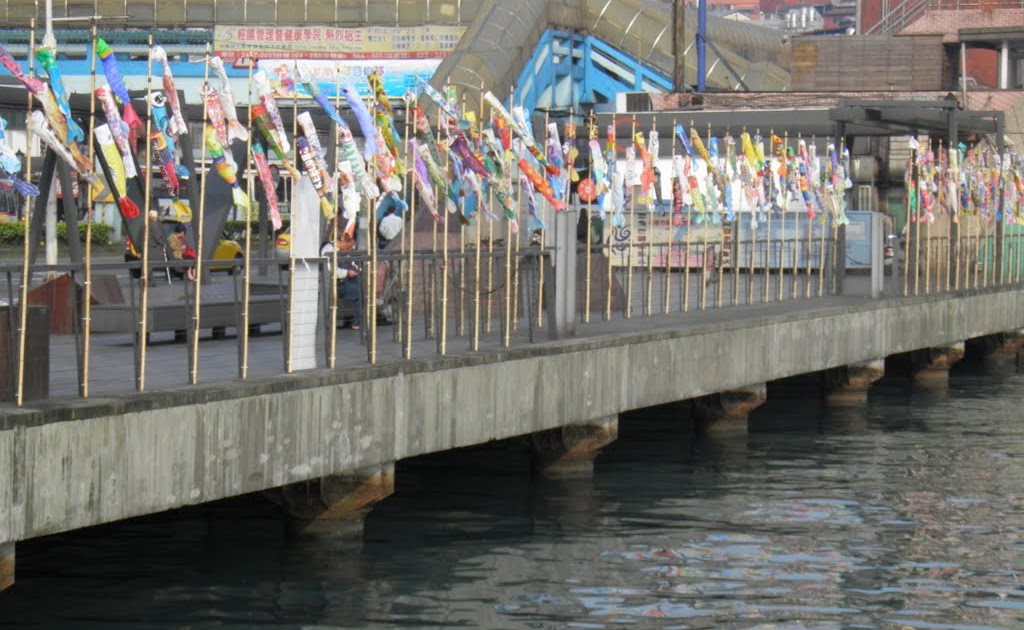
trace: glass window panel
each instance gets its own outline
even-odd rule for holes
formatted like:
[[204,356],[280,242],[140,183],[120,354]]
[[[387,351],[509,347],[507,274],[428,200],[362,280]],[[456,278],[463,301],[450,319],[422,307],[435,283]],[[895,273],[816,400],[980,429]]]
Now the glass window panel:
[[276,14],[276,0],[245,0],[247,4],[246,24],[251,24],[260,23],[267,24],[275,24],[277,19]]
[[177,25],[184,26],[186,19],[185,5],[184,0],[159,0],[156,4],[156,22],[161,25],[166,26]]
[[243,13],[245,8],[245,0],[216,0],[215,5],[215,16],[218,23],[228,25],[235,25],[244,23]]
[[43,13],[43,8],[39,7],[39,16],[36,15],[36,7],[34,2],[30,0],[7,0],[7,17],[8,21],[12,26],[19,27],[27,27],[31,18],[36,17],[42,18]]
[[317,24],[333,23],[335,19],[335,4],[334,0],[308,0],[306,21],[310,23]]
[[96,15],[106,17],[122,16],[126,14],[124,0],[97,0],[95,4],[96,8]]
[[366,15],[367,0],[337,0],[337,8],[338,14],[336,20],[344,25],[350,25],[354,23],[364,23]]
[[437,3],[440,0],[398,0],[398,23],[404,25],[426,23],[428,12],[433,4]]
[[153,20],[153,3],[144,1],[133,1],[129,0],[127,4],[127,13],[133,17],[130,21],[133,25],[139,25],[152,24]]
[[367,6],[368,8],[367,14],[369,22],[384,25],[391,25],[395,24],[395,20],[396,0],[379,0],[370,2]]
[[459,2],[456,0],[431,0],[430,7],[430,21],[433,23],[454,23],[458,22]]
[[214,21],[214,0],[186,0],[186,9],[188,20],[190,25],[203,24],[212,24]]

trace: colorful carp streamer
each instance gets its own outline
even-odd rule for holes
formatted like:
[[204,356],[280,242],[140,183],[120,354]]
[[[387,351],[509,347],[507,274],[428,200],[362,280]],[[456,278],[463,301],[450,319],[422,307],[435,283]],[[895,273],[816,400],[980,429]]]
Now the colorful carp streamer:
[[235,206],[248,212],[250,208],[250,201],[247,195],[241,188],[237,178],[235,165],[227,159],[224,148],[218,139],[216,131],[211,127],[207,127],[204,139],[215,169],[220,176],[228,183],[232,190],[232,198]]
[[131,99],[123,80],[117,61],[112,50],[106,42],[100,38],[96,44],[96,54],[100,60],[109,86],[124,108],[122,117],[133,133],[137,134],[143,129],[144,125],[132,106]]
[[257,142],[252,143],[251,151],[258,178],[260,182],[269,208],[269,212],[272,225],[275,231],[280,229],[283,225],[279,210],[276,191],[273,180],[268,159],[262,145]]
[[287,153],[291,151],[291,148],[279,110],[273,95],[273,91],[268,77],[265,72],[259,71],[253,75],[253,82],[259,95],[260,103],[265,109],[273,123],[272,131],[275,137],[275,141],[281,148],[283,152]]
[[107,121],[108,130],[121,155],[121,159],[127,178],[135,177],[137,172],[129,135],[130,131],[129,127],[122,119],[117,109],[113,94],[108,86],[100,86],[95,90],[95,94],[103,109],[104,115]]
[[303,135],[296,138],[296,145],[303,170],[309,178],[317,193],[322,211],[326,219],[332,219],[335,213],[333,205],[328,197],[329,187],[329,176],[325,177],[326,173],[320,169],[315,152],[310,143],[308,137]]
[[260,103],[252,107],[251,114],[253,122],[263,138],[267,145],[275,154],[296,181],[299,179],[300,175],[290,161],[287,154],[277,142],[274,131],[275,127],[265,106]]
[[138,217],[140,213],[139,207],[128,197],[126,192],[127,186],[126,175],[118,148],[108,125],[99,125],[94,128],[94,136],[100,151],[106,163],[108,183],[123,218],[131,220]]
[[99,180],[93,172],[91,163],[79,153],[70,149],[59,139],[40,110],[34,110],[30,116],[30,123],[34,134],[63,161],[73,169],[78,171],[90,184],[98,184]]
[[18,193],[25,197],[38,195],[39,191],[36,186],[21,179],[20,172],[22,168],[22,163],[12,148],[8,145],[5,131],[7,126],[7,121],[0,117],[0,178],[11,185]]
[[151,52],[151,60],[162,64],[163,70],[162,83],[170,114],[167,132],[173,136],[188,134],[188,127],[183,116],[168,57],[164,49],[159,46],[154,46]]
[[364,145],[364,157],[369,161],[378,151],[375,136],[376,132],[373,119],[362,98],[359,94],[354,85],[347,83],[342,86],[342,91],[351,110],[356,117],[365,140]]
[[46,85],[38,79],[29,75],[24,74],[20,65],[3,45],[0,45],[0,63],[21,83],[35,96],[40,96],[47,90]]
[[37,49],[35,57],[47,74],[50,80],[50,87],[54,94],[59,108],[65,119],[67,128],[65,143],[80,142],[85,138],[84,133],[72,117],[66,91],[60,71],[57,65],[53,49],[42,47]]
[[220,86],[216,91],[221,103],[221,108],[224,113],[227,123],[227,133],[229,141],[238,140],[244,142],[248,140],[249,135],[247,130],[242,126],[237,117],[237,110],[235,97],[222,59],[217,55],[210,59],[210,67],[214,69],[220,81]]

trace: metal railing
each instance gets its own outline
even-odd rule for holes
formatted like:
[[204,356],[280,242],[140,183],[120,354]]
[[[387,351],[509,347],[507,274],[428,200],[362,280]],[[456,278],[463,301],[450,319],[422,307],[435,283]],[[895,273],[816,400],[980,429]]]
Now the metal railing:
[[891,35],[898,34],[929,10],[988,10],[1011,9],[1024,9],[1024,0],[906,0],[897,4],[880,17],[879,21],[865,31],[864,35]]
[[[498,241],[441,249],[362,252],[349,257],[360,269],[358,300],[334,290],[327,258],[253,259],[245,270],[239,261],[231,273],[216,272],[202,284],[187,279],[194,261],[151,262],[146,276],[148,299],[141,300],[140,262],[92,262],[91,286],[83,286],[83,265],[35,266],[26,275],[21,264],[0,264],[0,325],[8,342],[5,362],[7,403],[17,403],[11,392],[54,399],[120,395],[207,383],[267,378],[311,368],[341,370],[442,356],[489,353],[546,340],[553,335],[552,300],[565,287],[555,286],[553,247],[514,238],[509,247]],[[821,300],[850,291],[844,266],[841,229],[827,221],[804,221],[800,232],[779,213],[770,213],[754,226],[735,221],[726,240],[668,230],[660,240],[594,234],[595,221],[580,238],[575,250],[575,332],[633,330],[628,320],[667,317],[666,326],[684,323],[688,313],[780,303]],[[971,215],[930,217],[912,213],[899,252],[888,267],[888,297],[948,294],[1024,284],[1024,227]],[[21,319],[20,300],[23,279],[27,279],[28,317]],[[300,293],[303,274],[313,282],[312,292]],[[82,308],[86,295],[90,297],[89,322]]]

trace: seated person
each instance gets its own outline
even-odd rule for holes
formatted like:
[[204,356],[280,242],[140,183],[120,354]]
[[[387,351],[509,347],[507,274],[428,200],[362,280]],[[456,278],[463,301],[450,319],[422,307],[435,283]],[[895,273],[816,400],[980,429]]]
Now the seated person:
[[331,268],[334,251],[338,251],[337,266],[334,271],[334,277],[337,284],[337,293],[339,302],[345,300],[352,302],[354,311],[351,328],[358,331],[361,327],[362,315],[361,289],[359,281],[360,270],[356,263],[343,254],[352,251],[355,247],[355,240],[350,236],[342,232],[338,234],[337,240],[333,243],[329,241],[323,244],[320,251],[320,255],[327,259],[327,270]]

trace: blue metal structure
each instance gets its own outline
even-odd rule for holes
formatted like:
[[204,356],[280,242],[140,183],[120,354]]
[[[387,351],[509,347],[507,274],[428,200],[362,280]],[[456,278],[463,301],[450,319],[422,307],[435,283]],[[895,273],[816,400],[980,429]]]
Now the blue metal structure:
[[604,104],[613,109],[616,94],[624,91],[658,93],[672,92],[672,82],[670,77],[597,38],[558,30],[548,30],[543,33],[519,78],[514,101],[529,111],[541,110],[576,111],[601,110]]

